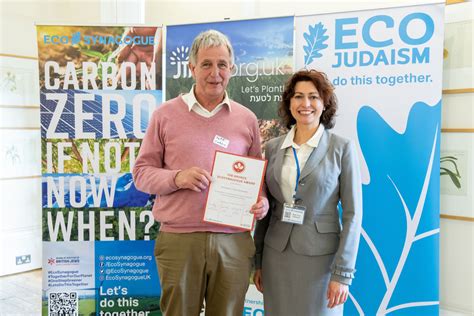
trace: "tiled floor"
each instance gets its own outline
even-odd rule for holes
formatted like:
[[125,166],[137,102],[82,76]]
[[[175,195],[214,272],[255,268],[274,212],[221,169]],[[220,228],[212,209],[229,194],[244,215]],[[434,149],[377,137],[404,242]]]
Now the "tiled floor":
[[0,277],[0,315],[3,316],[34,316],[41,315],[41,301],[42,273],[40,268],[29,272]]
[[[36,316],[41,315],[41,287],[42,273],[40,269],[29,272],[0,277],[0,316]],[[459,313],[445,310],[440,310],[440,316],[468,316],[468,314]]]

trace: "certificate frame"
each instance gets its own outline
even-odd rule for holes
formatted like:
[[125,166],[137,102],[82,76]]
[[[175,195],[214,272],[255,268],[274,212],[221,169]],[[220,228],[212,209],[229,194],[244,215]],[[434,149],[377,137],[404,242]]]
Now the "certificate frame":
[[[244,159],[255,160],[263,162],[263,167],[261,173],[259,177],[257,177],[259,180],[258,193],[256,198],[253,202],[253,204],[257,202],[258,198],[261,194],[264,182],[264,178],[268,161],[265,159],[255,157],[251,157],[243,155],[218,150],[215,151],[211,170],[211,175],[214,179],[215,173],[216,160],[219,154],[229,155],[235,157],[236,161],[235,163],[241,162]],[[206,219],[206,216],[208,208],[209,197],[214,182],[211,181],[206,197],[205,209],[203,215],[203,222],[210,223],[221,226],[241,229],[243,231],[251,231],[254,229],[255,221],[255,216],[256,215],[252,214],[252,223],[249,227],[245,227],[241,225],[234,225],[226,223]]]
[[39,108],[39,100],[38,63],[38,58],[22,56],[0,54],[0,106],[3,107],[22,108],[27,107],[35,107]]
[[441,165],[442,171],[448,169],[454,176],[458,175],[458,186],[456,186],[449,176],[444,174],[440,178],[440,210],[441,214],[445,215],[466,217],[470,218],[474,218],[474,212],[473,208],[474,202],[473,190],[474,184],[474,167],[471,162],[474,154],[474,133],[442,133],[441,145],[440,147]]
[[2,160],[2,163],[0,167],[0,180],[16,178],[21,178],[41,175],[41,144],[39,140],[39,129],[18,129],[13,129],[15,130],[4,129],[0,129],[0,156]]

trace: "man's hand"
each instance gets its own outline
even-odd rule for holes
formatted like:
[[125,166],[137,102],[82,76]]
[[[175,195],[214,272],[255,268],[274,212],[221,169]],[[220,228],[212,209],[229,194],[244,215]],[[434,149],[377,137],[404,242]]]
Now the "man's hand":
[[205,170],[197,167],[191,167],[191,168],[183,170],[177,173],[175,179],[175,183],[178,188],[183,189],[188,189],[192,190],[196,192],[200,192],[208,187],[211,181],[211,177],[209,173]]
[[328,305],[327,306],[328,308],[332,308],[338,305],[343,304],[346,302],[348,296],[349,290],[349,289],[348,285],[340,283],[336,281],[330,281],[327,292]]
[[266,215],[268,211],[269,207],[269,203],[267,198],[259,195],[257,203],[253,204],[251,208],[250,213],[254,214],[256,219],[259,220],[263,219]]

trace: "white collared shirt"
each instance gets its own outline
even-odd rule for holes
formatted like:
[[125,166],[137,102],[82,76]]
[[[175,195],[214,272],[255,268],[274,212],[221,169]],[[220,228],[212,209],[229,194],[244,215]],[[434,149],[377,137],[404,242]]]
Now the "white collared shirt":
[[184,101],[187,105],[189,109],[189,111],[193,111],[201,116],[208,118],[212,117],[216,114],[222,109],[224,105],[227,105],[230,112],[231,110],[230,100],[226,91],[225,90],[225,95],[223,101],[216,106],[212,111],[209,111],[202,106],[196,99],[194,91],[195,85],[193,85],[189,93],[183,94],[182,97]]
[[297,171],[296,163],[292,148],[295,148],[300,168],[301,173],[309,157],[313,151],[318,145],[325,129],[321,123],[313,136],[304,144],[298,145],[293,141],[295,135],[296,125],[293,125],[284,140],[280,149],[285,149],[285,154],[282,167],[281,178],[281,191],[286,203],[292,203],[295,190]]

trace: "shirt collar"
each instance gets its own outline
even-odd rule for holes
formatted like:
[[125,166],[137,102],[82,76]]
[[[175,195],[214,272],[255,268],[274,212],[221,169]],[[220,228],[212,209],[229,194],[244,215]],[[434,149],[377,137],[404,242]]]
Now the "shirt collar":
[[[285,149],[291,147],[298,149],[301,146],[299,146],[293,142],[293,141],[295,134],[296,129],[296,125],[293,125],[290,130],[287,134],[284,140],[280,149]],[[317,130],[314,134],[305,144],[311,147],[316,148],[319,144],[321,138],[325,129],[324,125],[321,122]]]
[[[193,85],[188,93],[182,95],[183,100],[184,100],[188,107],[188,110],[191,111],[194,106],[196,106],[200,107],[205,111],[210,112],[201,105],[197,100],[194,92],[195,84],[193,84]],[[227,92],[225,90],[225,95],[223,101],[216,106],[216,108],[217,108],[222,105],[227,105],[229,110],[229,112],[231,112],[231,108],[230,99],[228,96]]]

